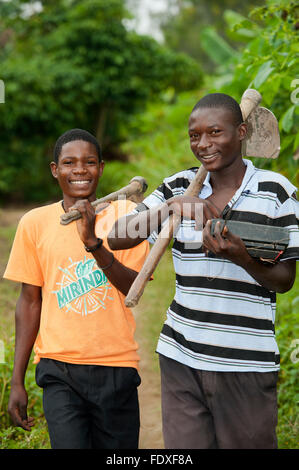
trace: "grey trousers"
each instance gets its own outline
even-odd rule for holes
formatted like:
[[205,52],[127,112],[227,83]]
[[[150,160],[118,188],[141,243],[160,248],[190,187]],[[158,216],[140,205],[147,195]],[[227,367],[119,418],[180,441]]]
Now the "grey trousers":
[[196,370],[175,361],[164,356],[160,355],[162,410],[163,432],[165,448],[170,449],[273,449],[277,448],[277,441],[275,429],[277,424],[277,372],[219,372]]

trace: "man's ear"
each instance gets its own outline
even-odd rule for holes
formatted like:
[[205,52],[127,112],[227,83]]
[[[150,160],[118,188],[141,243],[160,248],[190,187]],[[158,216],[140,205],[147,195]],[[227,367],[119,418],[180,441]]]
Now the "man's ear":
[[105,165],[105,164],[104,160],[101,160],[99,164],[100,168],[99,177],[101,177],[103,173]]
[[239,136],[241,141],[245,139],[247,135],[247,124],[244,122],[239,125]]
[[57,166],[56,162],[52,161],[50,164],[50,168],[53,176],[55,178],[59,177],[57,175]]

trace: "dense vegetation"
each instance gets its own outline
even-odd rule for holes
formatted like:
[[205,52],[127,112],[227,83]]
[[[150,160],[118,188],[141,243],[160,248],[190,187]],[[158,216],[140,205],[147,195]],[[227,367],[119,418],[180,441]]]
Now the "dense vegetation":
[[1,78],[5,84],[5,104],[1,106],[0,121],[1,138],[0,159],[0,199],[44,201],[57,194],[49,170],[53,147],[58,136],[68,129],[75,127],[87,129],[97,136],[103,146],[104,156],[121,157],[119,146],[127,121],[133,113],[142,111],[147,101],[157,96],[171,85],[177,92],[200,86],[202,79],[201,68],[195,60],[181,53],[177,53],[159,44],[152,38],[139,35],[125,28],[124,22],[128,16],[123,0],[76,0],[42,1],[43,10],[24,17],[23,3],[19,0],[7,2],[0,1],[0,44]]
[[[51,178],[48,165],[52,157],[52,149],[57,137],[68,128],[77,127],[86,128],[99,137],[104,149],[104,157],[108,164],[101,193],[108,193],[124,184],[137,172],[148,179],[151,187],[158,183],[162,177],[180,168],[192,158],[189,151],[186,132],[188,116],[194,104],[204,93],[217,90],[230,94],[239,101],[246,87],[254,87],[262,93],[263,105],[271,109],[279,120],[281,135],[281,153],[279,159],[273,162],[260,160],[254,163],[282,172],[296,183],[297,162],[294,158],[299,145],[298,128],[299,77],[298,62],[298,7],[294,1],[268,0],[264,6],[252,9],[248,17],[232,10],[224,10],[226,40],[212,25],[196,30],[201,48],[214,63],[213,74],[202,73],[205,65],[178,51],[174,51],[145,36],[140,36],[124,27],[124,20],[129,16],[121,0],[86,0],[82,1],[66,0],[43,2],[44,9],[26,17],[21,14],[22,0],[13,0],[9,2],[0,1],[0,44],[1,78],[5,83],[6,102],[0,106],[0,127],[1,137],[0,160],[0,200],[20,200],[42,202],[58,197],[58,189]],[[233,7],[233,2],[228,0],[223,3]]]

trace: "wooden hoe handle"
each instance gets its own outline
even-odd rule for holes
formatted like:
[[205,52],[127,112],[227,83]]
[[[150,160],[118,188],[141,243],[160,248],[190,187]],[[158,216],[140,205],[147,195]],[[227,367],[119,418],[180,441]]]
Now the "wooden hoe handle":
[[[148,186],[146,180],[140,176],[136,176],[131,179],[130,183],[126,186],[102,198],[96,200],[91,203],[92,206],[95,207],[101,203],[114,201],[121,197],[126,198],[131,198],[139,196],[143,194],[146,190]],[[80,212],[76,210],[71,211],[67,212],[61,216],[60,221],[61,225],[66,225],[73,221],[81,218]]]
[[[129,291],[125,300],[126,307],[134,307],[138,302],[142,294],[147,283],[164,253],[170,241],[173,237],[173,234],[181,223],[181,217],[176,214],[171,214],[160,232],[158,237],[153,246],[142,268],[133,283]],[[196,175],[184,194],[186,196],[198,196],[199,190],[206,176],[206,172],[202,166],[201,166]]]

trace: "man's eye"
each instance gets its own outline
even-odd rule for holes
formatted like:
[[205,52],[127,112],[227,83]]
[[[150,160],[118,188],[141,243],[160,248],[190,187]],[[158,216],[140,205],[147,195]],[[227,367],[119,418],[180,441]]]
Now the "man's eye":
[[212,130],[211,134],[214,135],[222,131],[219,131],[221,130],[215,129],[213,130]]
[[190,137],[191,140],[198,139],[199,138],[199,134],[192,134]]

